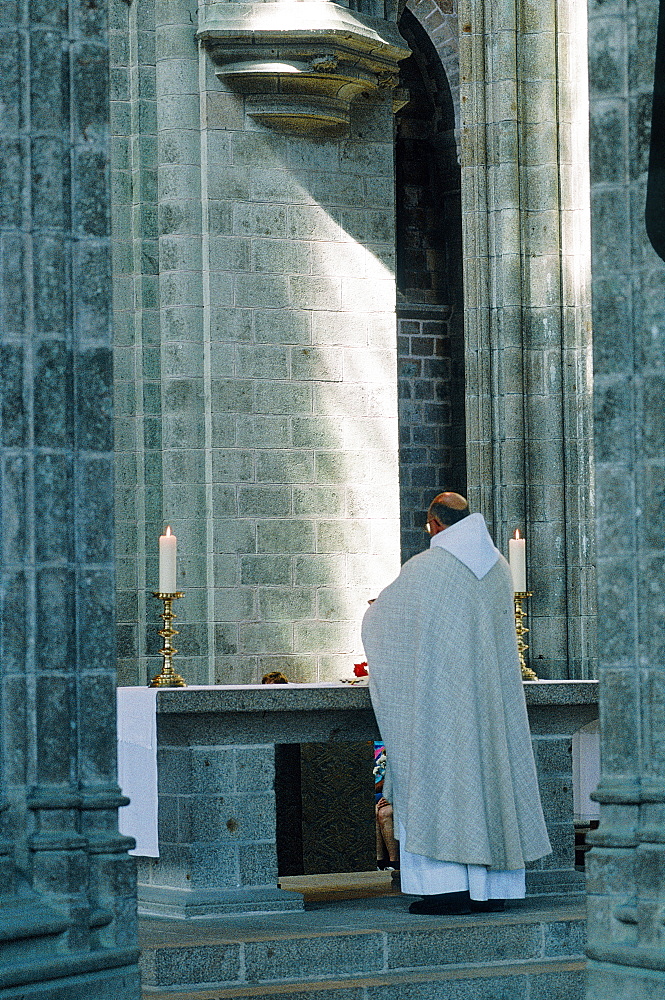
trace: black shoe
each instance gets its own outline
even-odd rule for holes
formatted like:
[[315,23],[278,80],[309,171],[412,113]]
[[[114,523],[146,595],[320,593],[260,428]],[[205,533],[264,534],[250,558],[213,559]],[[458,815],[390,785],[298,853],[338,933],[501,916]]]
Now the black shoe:
[[471,913],[469,891],[462,892],[456,892],[424,896],[422,900],[414,901],[409,907],[409,912],[413,914],[428,915],[462,915]]
[[505,909],[505,899],[490,899],[485,901],[470,900],[470,908],[471,912],[503,912]]

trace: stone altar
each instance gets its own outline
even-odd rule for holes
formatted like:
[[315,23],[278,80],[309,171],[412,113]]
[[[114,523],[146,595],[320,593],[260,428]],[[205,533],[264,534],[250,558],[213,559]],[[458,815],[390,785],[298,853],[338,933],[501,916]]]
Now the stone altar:
[[[159,858],[139,858],[139,906],[146,913],[186,917],[248,911],[281,911],[302,907],[301,897],[278,888],[275,835],[274,744],[376,739],[379,735],[366,686],[290,684],[282,685],[215,686],[184,689],[159,689],[156,701],[159,790]],[[597,716],[597,684],[593,681],[542,681],[524,683],[544,810],[553,848],[552,855],[533,865],[526,875],[529,894],[580,892],[584,877],[575,871],[571,735]]]

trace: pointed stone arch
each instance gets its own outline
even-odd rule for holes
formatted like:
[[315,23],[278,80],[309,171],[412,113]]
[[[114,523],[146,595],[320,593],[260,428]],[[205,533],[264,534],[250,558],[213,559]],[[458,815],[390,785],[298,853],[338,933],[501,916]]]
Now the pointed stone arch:
[[459,36],[457,10],[455,0],[408,0],[407,7],[417,19],[429,36],[440,59],[450,87],[455,114],[455,132],[458,143],[460,131],[460,84],[459,61]]

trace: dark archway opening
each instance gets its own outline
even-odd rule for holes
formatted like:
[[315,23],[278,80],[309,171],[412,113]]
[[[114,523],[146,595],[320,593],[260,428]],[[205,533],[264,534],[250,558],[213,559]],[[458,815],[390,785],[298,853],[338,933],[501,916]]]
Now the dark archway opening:
[[457,155],[453,101],[448,81],[436,50],[416,18],[406,9],[398,25],[413,54],[402,63],[400,85],[408,91],[410,99],[396,116],[396,214],[397,234],[398,344],[402,557],[403,561],[425,548],[425,511],[435,492],[445,489],[466,492],[462,238],[460,172]]

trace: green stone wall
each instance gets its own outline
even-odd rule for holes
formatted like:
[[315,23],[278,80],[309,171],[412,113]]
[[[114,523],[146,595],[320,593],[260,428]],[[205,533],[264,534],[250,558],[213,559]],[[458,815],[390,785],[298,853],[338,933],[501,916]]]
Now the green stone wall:
[[116,271],[116,304],[120,312],[116,343],[118,584],[121,680],[139,684],[158,670],[156,568],[157,538],[168,522],[179,538],[179,604],[178,669],[190,683],[255,683],[266,670],[282,669],[291,680],[313,681],[348,676],[360,647],[359,623],[369,598],[395,575],[399,566],[392,102],[390,90],[355,103],[348,134],[329,140],[267,130],[244,113],[243,101],[220,83],[205,52],[198,50],[188,3],[156,4],[138,4],[127,10],[115,38],[117,97],[113,112],[116,129],[115,242],[123,268]]

